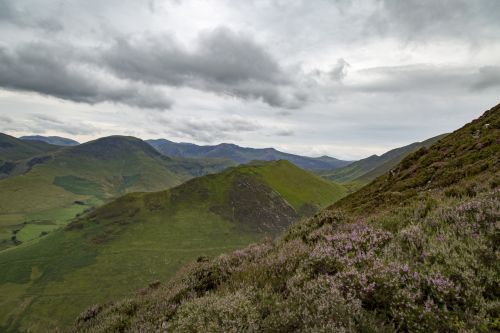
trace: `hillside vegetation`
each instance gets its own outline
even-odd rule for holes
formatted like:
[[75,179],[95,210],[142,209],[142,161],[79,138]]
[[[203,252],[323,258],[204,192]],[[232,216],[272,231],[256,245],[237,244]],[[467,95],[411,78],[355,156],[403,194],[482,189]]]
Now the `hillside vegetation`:
[[421,142],[416,142],[409,145],[391,150],[379,156],[377,155],[373,155],[369,157],[352,163],[344,167],[331,170],[324,170],[317,172],[321,176],[339,183],[346,184],[350,184],[355,189],[361,188],[364,185],[387,172],[401,162],[402,159],[411,153],[414,152],[423,147],[428,147],[435,143],[446,136],[446,133],[426,140]]
[[55,151],[61,148],[61,147],[38,141],[23,141],[2,133],[0,133],[0,179],[4,172],[8,170],[9,166],[4,163],[10,161],[15,161],[34,157],[41,154]]
[[[9,158],[23,158],[4,163],[10,166],[0,181],[0,250],[10,247],[38,240],[49,232],[54,230],[65,224],[76,215],[126,193],[136,191],[156,191],[176,186],[193,177],[221,170],[230,165],[227,161],[215,160],[203,160],[173,159],[165,157],[141,140],[130,137],[107,137],[73,147],[59,148],[37,141],[26,141],[4,136],[13,146]],[[12,154],[22,148],[21,153]],[[36,150],[32,147],[46,148]]]
[[221,253],[233,250],[282,232],[285,228],[302,217],[308,216],[344,195],[345,189],[306,172],[285,161],[262,162],[231,168],[221,173],[196,178],[169,190],[152,193],[131,193],[109,203],[72,222],[67,228],[53,232],[34,244],[0,252],[0,332],[27,331],[52,331],[56,327],[64,327],[71,324],[79,312],[95,303],[122,298],[151,283],[151,288],[157,287],[155,281],[173,276],[177,270],[187,262],[198,259],[201,263]]
[[500,105],[486,112],[483,116],[446,137],[434,145],[411,154],[388,173],[308,220],[294,224],[278,241],[259,243],[212,260],[192,263],[167,284],[148,288],[136,296],[103,305],[95,305],[82,312],[72,330],[78,332],[149,331],[184,332],[490,332],[500,330],[500,268],[499,264],[500,204],[499,177]]

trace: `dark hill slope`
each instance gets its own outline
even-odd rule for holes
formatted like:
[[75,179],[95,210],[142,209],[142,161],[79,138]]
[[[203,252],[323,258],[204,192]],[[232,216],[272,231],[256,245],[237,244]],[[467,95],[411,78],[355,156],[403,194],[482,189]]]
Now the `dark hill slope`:
[[498,264],[500,207],[499,182],[500,105],[433,146],[408,155],[391,173],[378,178],[361,191],[351,195],[306,221],[295,224],[276,243],[264,242],[207,262],[193,263],[163,287],[147,289],[140,295],[102,306],[93,306],[79,316],[73,330],[79,332],[142,331],[187,332],[219,331],[268,332],[493,332],[499,330],[500,268]]
[[254,160],[272,161],[275,160],[287,160],[300,167],[307,170],[321,170],[338,168],[349,164],[351,162],[340,160],[326,156],[314,158],[284,153],[272,148],[259,149],[242,147],[232,144],[223,143],[215,146],[200,146],[189,143],[178,143],[163,139],[146,141],[165,156],[179,157],[200,158],[220,158],[229,159],[239,164],[247,163]]
[[32,135],[28,136],[23,136],[19,138],[19,139],[27,141],[40,141],[48,143],[53,145],[64,146],[74,146],[80,144],[77,141],[67,138],[56,136],[47,136],[35,135]]
[[387,172],[399,163],[405,157],[409,154],[423,147],[428,147],[446,136],[446,133],[421,142],[413,143],[409,145],[391,150],[379,156],[377,155],[373,155],[369,157],[352,163],[346,166],[332,170],[326,170],[317,173],[326,179],[330,179],[340,183],[358,182],[362,184],[366,184],[377,177]]
[[44,142],[36,141],[31,141],[27,142],[5,134],[0,133],[0,169],[3,163],[7,161],[14,161],[26,159],[42,154],[55,151],[59,149],[60,147],[48,144]]
[[308,215],[341,197],[346,192],[343,188],[304,171],[285,161],[278,161],[235,167],[221,173],[196,178],[170,190],[152,193],[130,193],[101,207],[72,223],[66,229],[54,232],[32,245],[0,252],[0,331],[28,330],[44,332],[53,331],[56,326],[69,326],[78,313],[92,304],[129,295],[144,285],[173,275],[182,265],[199,257],[199,261],[206,261],[203,256],[212,257],[221,253],[243,247],[268,235],[275,235],[302,216]]

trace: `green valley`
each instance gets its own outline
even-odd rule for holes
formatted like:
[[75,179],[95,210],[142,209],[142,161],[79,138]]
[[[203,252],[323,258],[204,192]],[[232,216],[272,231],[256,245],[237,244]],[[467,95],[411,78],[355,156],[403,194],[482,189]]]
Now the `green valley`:
[[[315,212],[344,196],[346,192],[343,187],[324,180],[301,169],[286,161],[258,162],[229,169],[220,173],[195,178],[169,190],[151,193],[130,193],[87,213],[64,228],[51,233],[29,246],[13,248],[0,252],[0,292],[2,296],[0,303],[0,327],[2,331],[47,331],[72,324],[77,314],[90,305],[132,295],[139,289],[150,284],[150,290],[157,287],[156,281],[172,277],[185,263],[195,260],[204,262],[221,253],[243,247],[266,236],[276,236],[292,223]],[[71,188],[90,190],[88,184],[74,181]]]

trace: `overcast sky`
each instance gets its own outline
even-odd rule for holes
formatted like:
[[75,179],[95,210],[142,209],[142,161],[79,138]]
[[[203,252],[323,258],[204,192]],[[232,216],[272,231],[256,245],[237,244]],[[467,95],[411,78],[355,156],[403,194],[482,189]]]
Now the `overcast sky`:
[[186,0],[0,0],[0,131],[16,136],[28,134],[61,135],[82,141],[113,134],[133,135],[144,139],[159,138],[205,144],[228,142],[254,147],[275,147],[288,152],[317,156],[325,154],[346,159],[357,159],[456,129],[500,102],[500,0],[486,0]]

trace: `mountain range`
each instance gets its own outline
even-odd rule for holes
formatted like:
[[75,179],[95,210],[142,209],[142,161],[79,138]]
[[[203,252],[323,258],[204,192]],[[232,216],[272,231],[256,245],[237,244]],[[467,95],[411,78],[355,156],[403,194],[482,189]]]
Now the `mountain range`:
[[163,139],[145,140],[151,145],[160,152],[165,155],[175,157],[198,158],[222,158],[229,159],[238,164],[248,163],[254,160],[270,161],[275,160],[287,160],[301,168],[308,170],[328,170],[346,166],[352,162],[346,161],[327,156],[318,157],[316,158],[290,154],[279,151],[273,148],[267,148],[261,149],[241,147],[234,144],[223,143],[218,145],[213,145],[201,146],[190,143],[178,143]]
[[76,141],[72,139],[56,136],[47,136],[35,135],[32,135],[28,136],[23,136],[18,138],[22,140],[33,141],[40,141],[48,143],[53,145],[64,146],[75,146],[80,144]]
[[344,188],[305,171],[286,161],[254,163],[231,168],[219,173],[196,178],[169,190],[151,193],[132,193],[121,197],[76,219],[65,228],[54,231],[33,244],[0,252],[0,292],[2,296],[0,303],[0,330],[4,332],[17,331],[53,331],[56,327],[70,325],[81,309],[95,303],[130,295],[142,286],[172,276],[185,263],[193,260],[204,261],[223,252],[243,247],[266,236],[276,236],[291,224],[301,218],[313,215],[316,211],[341,198],[346,193]]
[[401,162],[360,190],[347,196],[309,219],[294,224],[276,241],[264,241],[210,260],[202,258],[185,267],[172,279],[165,284],[157,283],[147,286],[136,295],[101,305],[93,305],[81,313],[71,331],[77,332],[148,331],[181,332],[221,331],[232,332],[494,332],[499,330],[498,303],[500,296],[500,268],[498,264],[500,204],[499,188],[500,180],[500,104],[479,118],[427,147],[423,147],[405,157]]

